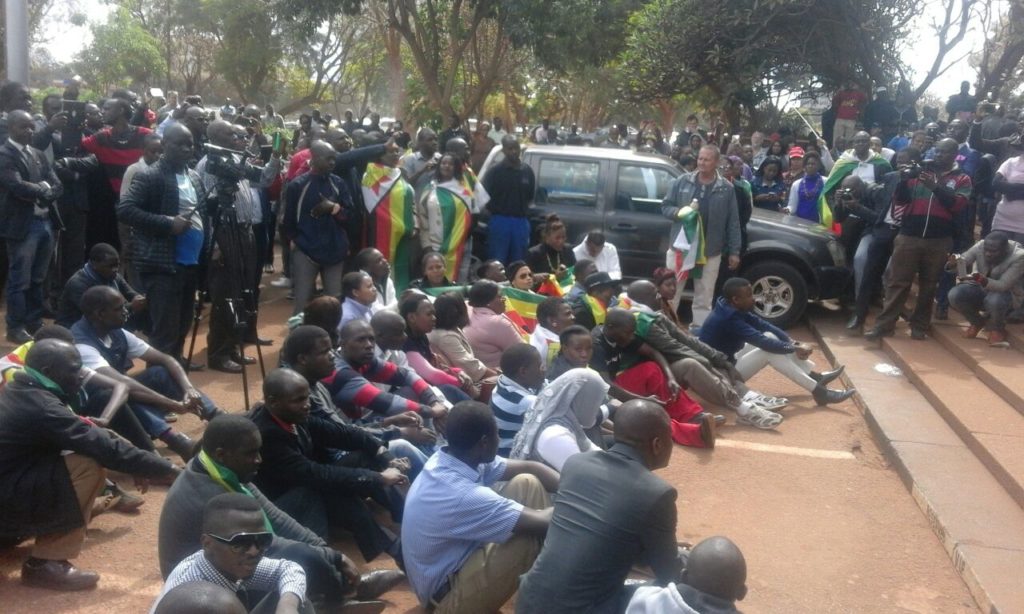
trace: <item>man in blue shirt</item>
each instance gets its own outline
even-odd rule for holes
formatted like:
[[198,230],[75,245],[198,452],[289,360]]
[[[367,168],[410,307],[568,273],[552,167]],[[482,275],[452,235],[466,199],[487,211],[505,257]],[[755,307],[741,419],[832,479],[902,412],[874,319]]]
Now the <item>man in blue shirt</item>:
[[812,394],[816,404],[822,405],[841,402],[853,396],[855,389],[829,390],[826,385],[842,375],[843,367],[824,373],[815,372],[813,363],[808,360],[812,350],[810,346],[793,340],[782,330],[753,312],[754,304],[751,285],[747,280],[738,277],[727,280],[712,313],[701,328],[700,340],[730,357],[743,380],[747,381],[763,368],[770,365],[777,371]]
[[[496,422],[488,406],[475,401],[462,401],[451,410],[447,423],[447,446],[432,456],[408,493],[402,530],[402,542],[406,573],[420,602],[438,612],[495,612],[517,591],[518,577],[531,567],[539,551],[553,513],[548,493],[558,490],[559,474],[541,463],[506,459],[496,456],[499,442]],[[500,494],[489,487],[500,481],[509,481]]]

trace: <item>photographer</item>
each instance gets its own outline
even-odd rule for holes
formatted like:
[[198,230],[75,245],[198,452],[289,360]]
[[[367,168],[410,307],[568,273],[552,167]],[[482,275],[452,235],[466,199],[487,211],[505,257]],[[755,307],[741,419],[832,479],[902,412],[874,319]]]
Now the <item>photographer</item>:
[[884,307],[872,330],[865,334],[865,338],[875,340],[894,334],[896,320],[908,297],[915,277],[917,277],[919,289],[915,307],[910,320],[912,339],[923,340],[931,324],[933,304],[940,275],[952,244],[954,221],[957,213],[967,207],[972,188],[970,177],[960,169],[955,160],[959,145],[953,139],[944,138],[935,145],[935,159],[925,166],[917,178],[909,177],[898,185],[894,199],[894,207],[905,206],[898,235],[895,240],[891,263],[891,274],[886,286]]
[[216,119],[206,130],[210,145],[223,149],[215,151],[211,146],[195,168],[210,196],[210,209],[213,226],[213,240],[209,260],[208,283],[212,308],[209,333],[207,339],[210,368],[227,373],[240,373],[243,367],[239,362],[246,359],[238,352],[239,342],[236,320],[246,319],[245,342],[258,343],[255,317],[247,317],[244,311],[255,308],[255,298],[261,273],[258,262],[252,225],[261,223],[262,211],[259,189],[270,185],[282,169],[280,151],[275,152],[265,167],[253,166],[241,152],[247,144],[248,134],[243,126]]
[[868,223],[860,240],[853,260],[856,302],[854,313],[847,325],[847,329],[858,335],[862,333],[870,302],[875,292],[881,284],[882,276],[892,254],[894,240],[899,231],[899,225],[903,209],[893,206],[893,197],[897,187],[903,179],[920,174],[920,151],[909,146],[896,154],[897,170],[886,174],[880,184],[867,184],[859,176],[849,176],[843,181],[834,206],[837,220],[848,214],[855,214]]
[[[956,272],[958,285],[949,292],[950,305],[965,316],[970,325],[963,333],[964,338],[975,338],[984,327],[988,332],[988,343],[993,346],[1003,346],[1006,342],[1006,317],[1013,304],[1013,293],[1024,276],[1024,248],[1019,244],[1010,240],[1005,232],[995,231],[973,246],[959,258],[954,254],[950,254],[946,267],[947,271]],[[981,316],[981,311],[986,312],[986,317]]]

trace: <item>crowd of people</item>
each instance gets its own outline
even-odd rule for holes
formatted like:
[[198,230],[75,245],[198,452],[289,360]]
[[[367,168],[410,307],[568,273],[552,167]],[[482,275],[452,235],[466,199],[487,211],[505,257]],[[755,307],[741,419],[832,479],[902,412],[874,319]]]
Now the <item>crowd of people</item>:
[[[745,246],[744,226],[754,206],[805,218],[840,234],[856,274],[851,332],[863,332],[871,301],[881,291],[883,308],[865,338],[891,335],[916,277],[917,305],[908,317],[915,340],[952,307],[968,318],[970,338],[987,328],[989,343],[1005,343],[1005,325],[1017,315],[1024,263],[1024,178],[1020,124],[988,103],[951,102],[951,121],[918,126],[915,112],[889,102],[882,87],[871,104],[851,85],[838,92],[822,137],[753,131],[748,140],[701,130],[694,115],[670,146],[659,128],[615,125],[602,145],[668,155],[687,171],[670,186],[661,207],[671,238],[698,228],[703,251],[690,314],[681,303],[686,258],[666,254],[667,267],[625,281],[616,248],[597,227],[571,244],[564,221],[550,214],[535,235],[528,216],[538,182],[498,117],[469,133],[456,115],[441,134],[422,126],[412,139],[398,124],[385,133],[378,117],[304,115],[290,139],[273,107],[224,105],[217,113],[194,94],[159,106],[120,89],[98,104],[78,103],[77,84],[43,100],[39,116],[23,83],[0,85],[0,211],[4,216],[7,339],[17,347],[0,363],[0,494],[0,538],[5,546],[35,538],[20,577],[27,585],[60,590],[92,589],[100,577],[74,565],[93,513],[136,510],[144,500],[109,479],[106,469],[133,476],[141,492],[152,482],[170,487],[159,524],[159,567],[165,583],[152,612],[305,612],[338,606],[379,612],[381,595],[406,579],[427,611],[495,612],[515,594],[518,612],[730,612],[746,592],[746,566],[739,548],[725,537],[711,537],[693,546],[677,544],[676,489],[652,472],[668,465],[675,444],[710,449],[731,411],[740,425],[777,429],[789,400],[751,389],[749,380],[769,366],[824,405],[847,400],[854,390],[829,388],[844,368],[822,370],[809,360],[814,350],[756,314],[751,283],[727,272],[738,269]],[[279,343],[280,363],[263,377],[261,399],[232,415],[195,387],[189,373],[204,368],[245,376],[247,347]],[[269,285],[288,289],[294,307],[284,339],[262,339],[256,322],[263,276],[276,273],[278,241],[284,274]],[[400,570],[366,572],[328,542],[348,530],[365,561],[392,558]],[[193,413],[207,422],[200,442],[172,428],[179,413]],[[563,140],[547,120],[529,135],[535,143],[583,143],[575,129]],[[208,301],[207,366],[194,362],[195,330]],[[649,567],[650,582],[626,580],[636,565]],[[478,176],[496,146],[503,160]],[[156,453],[161,441],[185,466]],[[484,213],[489,216],[486,235],[473,232]]]

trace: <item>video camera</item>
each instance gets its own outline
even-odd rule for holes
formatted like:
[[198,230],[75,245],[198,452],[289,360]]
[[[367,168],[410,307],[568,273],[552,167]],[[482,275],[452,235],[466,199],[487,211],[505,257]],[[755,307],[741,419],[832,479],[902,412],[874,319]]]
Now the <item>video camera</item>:
[[61,112],[67,116],[67,122],[66,126],[68,129],[80,131],[84,125],[85,117],[85,108],[88,103],[84,101],[70,100],[61,100]]
[[203,146],[207,159],[206,172],[223,181],[235,183],[247,177],[247,152],[236,150],[207,143]]
[[930,171],[932,166],[931,160],[926,160],[920,163],[916,161],[900,169],[901,176],[901,180],[905,181],[911,179],[917,179],[923,171]]

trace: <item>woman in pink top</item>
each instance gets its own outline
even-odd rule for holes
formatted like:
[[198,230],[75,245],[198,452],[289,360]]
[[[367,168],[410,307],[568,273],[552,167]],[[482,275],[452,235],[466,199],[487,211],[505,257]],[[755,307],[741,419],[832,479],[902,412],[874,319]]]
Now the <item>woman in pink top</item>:
[[472,348],[474,355],[490,369],[499,369],[502,354],[509,347],[525,341],[518,328],[505,314],[505,299],[496,283],[488,280],[480,280],[473,284],[468,293],[468,300],[470,308],[469,325],[464,328],[464,333]]

